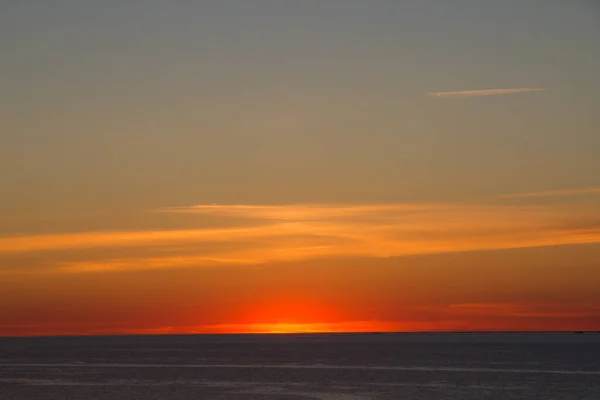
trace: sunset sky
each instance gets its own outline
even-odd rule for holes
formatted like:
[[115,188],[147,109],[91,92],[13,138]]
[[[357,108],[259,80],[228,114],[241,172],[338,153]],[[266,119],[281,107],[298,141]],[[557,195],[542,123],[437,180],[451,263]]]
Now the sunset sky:
[[361,331],[600,330],[600,5],[591,0],[103,0],[55,0],[51,1],[3,1],[0,12],[0,335]]

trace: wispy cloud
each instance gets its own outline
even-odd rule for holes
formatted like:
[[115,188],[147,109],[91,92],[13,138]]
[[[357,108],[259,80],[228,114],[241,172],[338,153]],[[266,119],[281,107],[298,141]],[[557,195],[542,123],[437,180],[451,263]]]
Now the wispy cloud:
[[[226,218],[232,227],[214,229],[81,233],[0,238],[0,254],[12,255],[53,250],[54,271],[73,272],[126,271],[145,269],[163,269],[177,267],[207,267],[251,265],[328,258],[363,257],[385,258],[411,255],[475,251],[590,243],[600,243],[600,227],[594,222],[599,220],[598,210],[558,206],[450,204],[432,205],[390,204],[352,205],[203,205],[172,209],[168,212],[188,213],[198,219],[200,226],[206,218]],[[88,259],[63,256],[75,251],[112,247],[110,252],[96,252]]]
[[285,235],[288,230],[285,224],[266,226],[255,226],[248,228],[202,229],[176,230],[156,230],[101,232],[91,232],[19,236],[0,238],[0,254],[13,253],[21,253],[37,251],[68,250],[91,248],[141,246],[156,244],[221,241],[255,237]]
[[434,97],[445,98],[460,98],[471,97],[490,96],[523,93],[545,91],[550,90],[546,88],[512,88],[508,89],[496,89],[474,90],[461,91],[439,92],[434,92],[427,94]]
[[600,193],[600,187],[587,187],[585,188],[567,189],[532,192],[509,194],[500,195],[499,197],[508,199],[513,198],[522,198],[545,197],[552,197],[575,196],[588,195],[592,194],[596,194]]
[[296,221],[327,220],[341,218],[376,216],[385,213],[401,213],[415,211],[422,211],[454,207],[453,205],[444,204],[410,203],[402,203],[398,204],[310,204],[270,205],[220,205],[216,204],[166,208],[157,210],[158,212],[185,213],[191,213],[207,215],[224,216],[253,219],[288,221]]

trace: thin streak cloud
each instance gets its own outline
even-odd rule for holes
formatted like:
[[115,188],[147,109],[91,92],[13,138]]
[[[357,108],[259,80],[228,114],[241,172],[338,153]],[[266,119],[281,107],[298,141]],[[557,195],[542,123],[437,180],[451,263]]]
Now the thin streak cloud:
[[397,213],[438,210],[455,206],[446,204],[419,204],[407,203],[395,204],[365,204],[361,205],[341,204],[301,204],[279,205],[221,205],[217,204],[167,208],[156,210],[160,212],[183,213],[191,213],[218,216],[225,216],[242,218],[287,221],[301,221],[322,220],[380,215],[384,213]]
[[500,195],[499,197],[508,199],[515,198],[523,198],[546,197],[554,197],[577,196],[588,195],[592,194],[596,194],[600,193],[600,187],[588,187],[586,188],[555,190],[532,192],[509,194]]
[[[227,205],[195,206],[177,209],[177,213],[187,212],[202,226],[205,217],[234,219],[232,227],[191,230],[82,233],[0,238],[0,254],[23,253],[54,250],[59,252],[52,256],[55,271],[74,272],[126,271],[144,269],[160,269],[180,267],[214,267],[232,265],[256,265],[275,262],[287,262],[314,259],[355,257],[387,258],[411,255],[478,251],[591,243],[600,243],[600,231],[595,223],[599,214],[593,209],[553,206],[510,206],[462,204],[419,207],[402,204],[360,205],[317,205],[308,206],[290,205],[271,206]],[[66,254],[89,248],[109,248],[115,249],[88,260],[72,260]],[[164,247],[162,254],[149,255],[150,250],[177,244],[178,248],[172,251]],[[246,227],[250,220],[254,226]],[[132,254],[127,248],[137,250]]]
[[475,90],[461,91],[439,92],[434,92],[427,94],[430,96],[442,98],[458,98],[475,97],[490,96],[503,95],[523,93],[545,91],[550,90],[546,88],[511,88],[509,89],[497,89]]
[[37,251],[70,250],[90,248],[128,247],[145,246],[151,244],[160,244],[194,242],[234,240],[242,238],[258,238],[265,235],[270,237],[280,235],[284,235],[288,232],[285,224],[268,226],[256,226],[248,228],[204,229],[176,230],[95,232],[38,235],[7,237],[0,238],[0,254],[33,252]]

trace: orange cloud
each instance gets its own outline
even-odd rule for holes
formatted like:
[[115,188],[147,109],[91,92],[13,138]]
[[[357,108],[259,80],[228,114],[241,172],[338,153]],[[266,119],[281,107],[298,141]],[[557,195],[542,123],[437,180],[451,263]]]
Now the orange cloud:
[[[98,232],[0,238],[0,254],[56,250],[67,251],[89,248],[121,248],[174,245],[185,246],[185,253],[180,252],[181,248],[156,256],[134,257],[103,257],[82,261],[56,261],[60,271],[83,272],[170,268],[174,267],[258,264],[332,257],[373,257],[380,258],[422,254],[461,252],[590,243],[600,243],[600,227],[594,224],[600,215],[596,209],[575,208],[567,206],[513,206],[468,204],[456,205],[371,204],[367,205],[282,205],[278,206],[234,205],[204,205],[160,211],[166,212],[189,213],[191,218],[198,218],[200,224],[203,217],[234,219],[239,224],[231,228],[120,232]],[[228,246],[207,246],[208,243]]]
[[398,204],[369,204],[365,205],[331,204],[302,204],[280,205],[220,205],[216,204],[166,208],[157,211],[170,212],[191,213],[221,216],[230,216],[243,218],[289,221],[319,221],[337,218],[343,218],[375,216],[387,213],[397,213],[424,210],[430,210],[448,208],[453,206],[442,204],[429,204],[402,203]]
[[165,243],[203,241],[214,241],[239,238],[269,236],[284,234],[286,230],[284,225],[277,226],[263,226],[247,228],[217,229],[175,230],[140,231],[112,232],[89,232],[62,234],[32,235],[0,238],[0,254],[7,253],[15,253],[39,251],[108,247],[141,246],[156,243]]

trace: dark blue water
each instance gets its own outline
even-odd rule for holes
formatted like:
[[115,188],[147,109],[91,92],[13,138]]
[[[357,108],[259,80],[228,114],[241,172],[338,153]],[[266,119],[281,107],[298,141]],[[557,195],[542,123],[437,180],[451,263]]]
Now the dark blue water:
[[322,335],[227,335],[48,338],[0,338],[0,400],[36,400],[40,399],[71,400],[140,400],[199,399],[263,400],[308,399],[336,400],[435,399],[452,400],[473,399],[600,400],[600,334],[344,334]]

